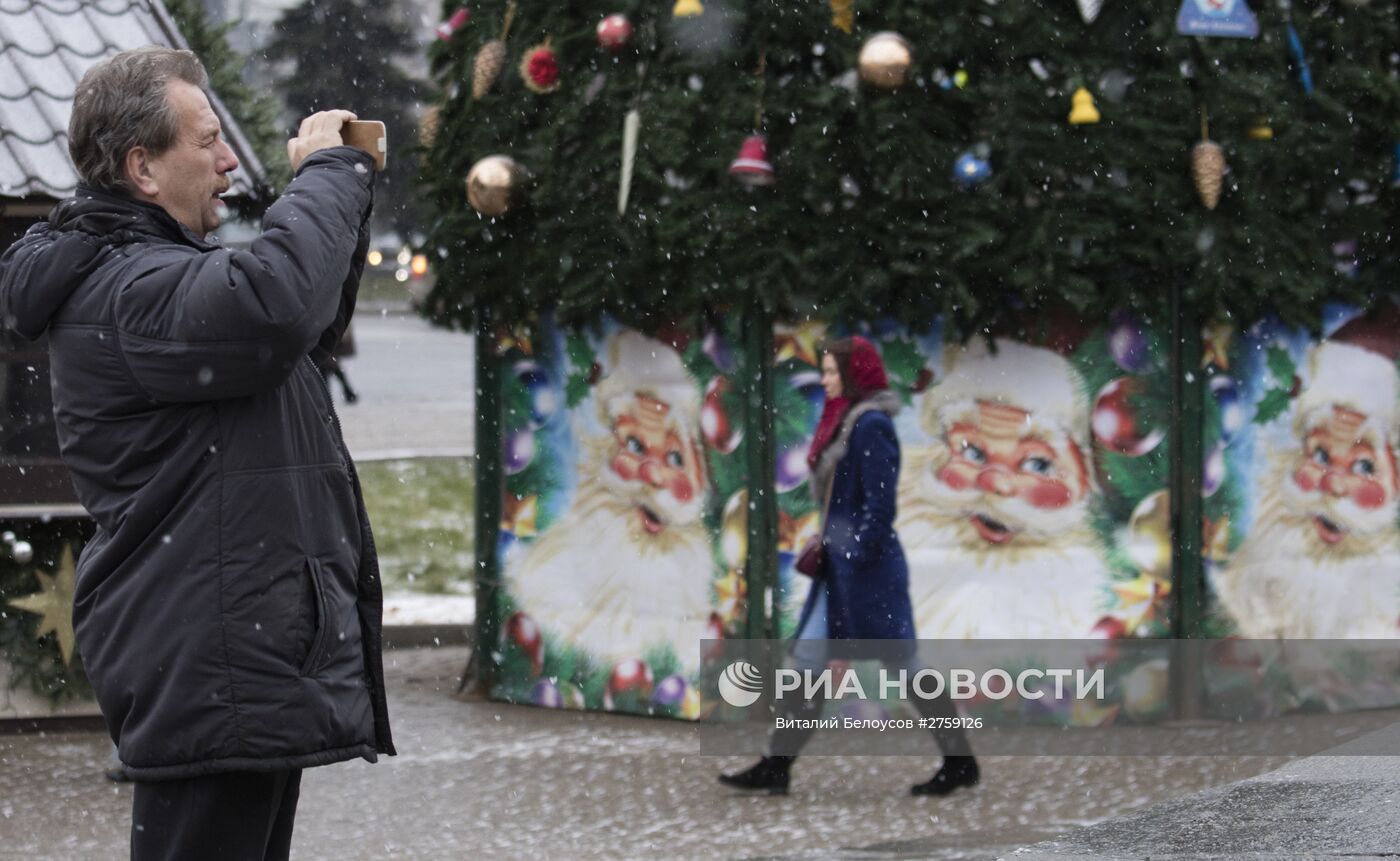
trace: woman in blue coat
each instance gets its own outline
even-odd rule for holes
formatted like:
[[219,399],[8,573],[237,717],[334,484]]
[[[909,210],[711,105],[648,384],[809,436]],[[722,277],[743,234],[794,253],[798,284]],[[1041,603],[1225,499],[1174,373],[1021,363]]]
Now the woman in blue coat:
[[[820,672],[827,664],[825,642],[829,639],[892,640],[913,641],[916,637],[909,594],[907,564],[894,527],[900,455],[893,419],[901,407],[900,398],[890,391],[883,363],[872,343],[858,336],[828,344],[822,352],[822,381],[827,400],[809,454],[810,486],[817,502],[825,511],[813,582],[801,615],[793,655],[796,669]],[[786,794],[792,762],[814,730],[785,728],[770,735],[770,754],[742,773],[720,775],[721,782],[732,787]],[[943,795],[978,782],[979,768],[960,729],[939,728],[933,733],[944,755],[943,765],[930,780],[910,788],[914,795]],[[943,727],[957,714],[947,696],[935,699],[913,699],[923,716],[940,718]],[[818,718],[824,703],[817,699],[797,701],[795,717]],[[912,641],[904,664],[913,671],[919,668]]]

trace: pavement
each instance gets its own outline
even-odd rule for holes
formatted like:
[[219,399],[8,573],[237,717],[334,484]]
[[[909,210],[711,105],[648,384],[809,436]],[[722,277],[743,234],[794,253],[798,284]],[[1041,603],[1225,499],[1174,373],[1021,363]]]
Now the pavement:
[[474,450],[475,392],[474,335],[435,327],[404,307],[372,307],[358,310],[352,325],[356,353],[341,363],[360,398],[356,404],[346,404],[338,382],[330,380],[347,445],[356,461],[433,456],[469,456]]
[[[1295,762],[1272,772],[1155,805],[1132,816],[1118,818],[1016,851],[1009,856],[1017,861],[1058,861],[1075,858],[1118,859],[1248,859],[1315,858],[1379,859],[1400,857],[1400,760],[1392,756],[1314,756]],[[1389,734],[1400,742],[1394,727]]]
[[[983,784],[945,799],[911,798],[906,787],[929,776],[936,757],[808,757],[795,765],[793,793],[787,798],[749,796],[717,785],[716,773],[745,764],[743,758],[699,756],[699,727],[679,722],[614,715],[556,711],[490,702],[456,693],[470,651],[463,647],[392,649],[387,654],[391,709],[400,755],[372,765],[358,761],[307,771],[292,850],[296,859],[616,859],[954,859],[1112,857],[1278,857],[1312,828],[1327,828],[1299,846],[1350,845],[1370,851],[1394,842],[1394,816],[1383,831],[1375,827],[1385,791],[1400,788],[1391,759],[1264,757],[985,757]],[[0,736],[0,858],[82,861],[125,857],[131,788],[101,777],[109,743],[100,731]],[[1255,854],[1191,855],[1192,847],[1250,847]],[[1349,843],[1331,828],[1344,826],[1357,836]],[[1292,830],[1260,823],[1289,819]],[[1256,843],[1273,832],[1274,844]]]

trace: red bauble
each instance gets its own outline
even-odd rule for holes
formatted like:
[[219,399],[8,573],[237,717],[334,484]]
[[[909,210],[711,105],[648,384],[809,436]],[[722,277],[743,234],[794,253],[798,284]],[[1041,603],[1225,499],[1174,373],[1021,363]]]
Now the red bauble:
[[1126,626],[1121,620],[1111,616],[1104,616],[1093,626],[1088,637],[1098,639],[1116,639],[1123,638],[1127,635]]
[[725,628],[722,617],[717,613],[712,613],[709,619],[702,637],[703,659],[708,660],[714,660],[724,653]]
[[733,423],[723,405],[722,398],[730,390],[730,384],[727,378],[716,376],[710,381],[705,390],[700,420],[702,434],[707,444],[713,449],[723,454],[729,454],[735,450],[742,438],[742,429]]
[[619,694],[635,692],[642,696],[650,695],[654,681],[652,671],[646,662],[636,659],[626,659],[614,665],[608,683],[607,692],[611,694]]
[[1164,437],[1164,433],[1158,428],[1140,428],[1129,399],[1142,391],[1142,383],[1138,378],[1122,377],[1110,383],[1100,390],[1095,400],[1091,422],[1094,434],[1101,444],[1113,451],[1130,456],[1141,456],[1156,447]]
[[934,375],[933,371],[927,368],[921,368],[918,373],[912,390],[916,394],[922,393],[927,390],[934,380]]
[[558,89],[560,71],[557,56],[549,44],[545,43],[526,52],[521,64],[521,75],[527,87],[536,93],[548,93]]
[[600,21],[596,29],[597,40],[600,48],[613,53],[617,53],[623,50],[631,41],[633,34],[633,27],[626,15],[618,13],[607,16]]
[[1109,640],[1101,648],[1097,647],[1085,655],[1086,662],[1091,666],[1105,666],[1116,662],[1119,655],[1119,646],[1115,641],[1125,638],[1128,634],[1125,623],[1114,617],[1106,615],[1099,620],[1087,634],[1087,638]]
[[515,612],[507,620],[501,634],[503,643],[516,647],[530,660],[533,672],[537,674],[542,670],[544,651],[542,637],[538,626],[531,617],[523,612]]

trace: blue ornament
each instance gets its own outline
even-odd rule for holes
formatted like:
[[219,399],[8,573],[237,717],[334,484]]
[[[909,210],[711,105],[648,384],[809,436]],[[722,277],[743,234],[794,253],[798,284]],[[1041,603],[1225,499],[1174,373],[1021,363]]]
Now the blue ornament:
[[775,466],[775,487],[781,493],[792,491],[807,481],[810,471],[807,461],[807,456],[812,440],[808,438],[800,441],[779,453]]
[[791,375],[789,382],[790,387],[799,393],[807,401],[810,412],[809,424],[814,428],[818,424],[825,405],[825,391],[821,383],[821,373],[816,371],[805,371]]
[[1397,142],[1395,149],[1395,161],[1392,185],[1395,188],[1400,188],[1400,142]]
[[507,436],[503,444],[503,463],[506,474],[513,475],[523,471],[533,460],[536,452],[534,432],[528,428]]
[[1209,497],[1215,494],[1224,483],[1227,469],[1224,454],[1226,444],[1222,442],[1213,448],[1209,455],[1205,458],[1202,480],[1202,497]]
[[663,707],[679,707],[684,699],[688,686],[684,677],[678,674],[664,677],[658,684],[653,692],[651,701],[654,706]]
[[702,351],[723,374],[733,374],[737,369],[737,361],[733,349],[721,333],[713,328],[706,332],[702,342]]
[[1244,428],[1248,421],[1247,411],[1233,378],[1225,374],[1217,374],[1210,379],[1209,387],[1216,401],[1220,416],[1221,443],[1227,444]]
[[1108,340],[1109,351],[1116,364],[1128,373],[1141,374],[1151,369],[1152,361],[1148,339],[1142,321],[1130,314],[1120,312],[1114,316]]
[[531,428],[543,427],[555,418],[559,412],[560,400],[559,393],[547,371],[534,361],[526,360],[516,363],[512,371],[525,388],[529,396],[530,419],[529,423]]
[[535,683],[531,691],[531,700],[534,705],[549,708],[562,708],[564,704],[564,698],[558,687],[551,681],[547,679],[541,679]]
[[971,151],[967,151],[958,157],[954,166],[954,179],[961,186],[965,188],[971,188],[981,184],[991,177],[992,169],[989,161],[976,155]]

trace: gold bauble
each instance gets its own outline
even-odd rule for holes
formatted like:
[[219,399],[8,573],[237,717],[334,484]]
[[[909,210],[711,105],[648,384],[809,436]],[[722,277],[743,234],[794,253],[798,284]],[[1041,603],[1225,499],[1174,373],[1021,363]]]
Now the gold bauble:
[[908,40],[898,33],[887,31],[872,35],[862,46],[858,60],[859,76],[864,82],[873,86],[892,89],[902,86],[907,80],[912,64],[912,47]]
[[1142,499],[1134,509],[1128,523],[1127,555],[1140,572],[1160,581],[1170,581],[1172,569],[1172,536],[1170,518],[1170,496],[1168,490],[1160,490]]
[[1149,720],[1164,716],[1170,705],[1170,666],[1166,658],[1158,658],[1144,662],[1132,670],[1123,680],[1122,684],[1124,709],[1129,717],[1139,720]]
[[523,171],[517,162],[505,155],[492,155],[477,161],[469,171],[466,181],[467,194],[470,205],[481,214],[493,217],[505,214],[517,201]]
[[748,509],[748,490],[739,490],[727,501],[722,513],[720,544],[722,556],[727,566],[731,569],[742,571],[747,563],[748,537],[747,521]]

